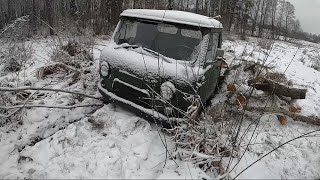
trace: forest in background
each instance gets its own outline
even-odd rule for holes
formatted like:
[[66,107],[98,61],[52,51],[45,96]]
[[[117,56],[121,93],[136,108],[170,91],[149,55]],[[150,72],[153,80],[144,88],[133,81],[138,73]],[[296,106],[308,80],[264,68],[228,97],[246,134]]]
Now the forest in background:
[[237,33],[242,37],[248,36],[253,36],[274,39],[279,39],[280,36],[284,36],[285,41],[291,38],[301,39],[317,43],[320,43],[320,35],[303,32],[299,21],[295,16],[295,8],[290,2],[282,0],[0,0],[0,32],[4,32],[8,26],[18,18],[24,16],[28,19],[30,29],[26,30],[28,36],[39,35],[45,36],[50,35],[55,35],[58,33],[69,33],[74,35],[89,34],[95,35],[110,34],[113,30],[118,21],[119,15],[123,10],[131,8],[160,9],[165,9],[182,10],[196,13],[212,17],[220,15],[225,31],[231,31]]

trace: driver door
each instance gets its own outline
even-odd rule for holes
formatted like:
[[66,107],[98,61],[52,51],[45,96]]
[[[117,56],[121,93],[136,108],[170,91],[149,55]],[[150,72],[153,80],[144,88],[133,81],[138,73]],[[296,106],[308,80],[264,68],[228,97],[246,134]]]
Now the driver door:
[[211,35],[207,52],[206,56],[205,61],[203,64],[203,66],[205,70],[204,76],[202,78],[199,83],[201,84],[200,88],[199,89],[199,94],[203,103],[205,104],[207,100],[211,97],[214,92],[215,91],[219,76],[220,76],[220,67],[219,65],[221,60],[216,59],[216,54],[217,48],[222,44],[218,41],[220,41],[220,37],[221,33],[217,33],[213,32],[215,33],[211,33]]

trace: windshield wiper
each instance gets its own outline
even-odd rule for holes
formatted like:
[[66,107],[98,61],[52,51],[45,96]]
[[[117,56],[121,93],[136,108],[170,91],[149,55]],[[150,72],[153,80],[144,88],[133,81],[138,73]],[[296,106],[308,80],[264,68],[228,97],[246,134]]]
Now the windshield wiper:
[[122,44],[114,48],[115,49],[124,48],[128,49],[126,48],[137,48],[140,46],[136,45],[132,45],[125,43],[123,44]]
[[167,57],[157,52],[147,48],[143,47],[141,47],[141,48],[149,53],[151,53],[151,54],[155,56],[153,57],[160,57],[165,61],[169,63],[171,63],[171,61],[167,58],[165,58]]
[[115,49],[125,48],[126,49],[130,48],[137,49],[135,48],[140,48],[145,51],[151,54],[155,57],[160,57],[164,60],[169,63],[171,63],[171,61],[163,55],[155,51],[151,50],[151,49],[136,45],[132,45],[125,43],[123,44],[122,44],[114,48]]
[[143,47],[141,47],[142,49],[156,56],[160,56],[161,54],[157,52],[147,48]]

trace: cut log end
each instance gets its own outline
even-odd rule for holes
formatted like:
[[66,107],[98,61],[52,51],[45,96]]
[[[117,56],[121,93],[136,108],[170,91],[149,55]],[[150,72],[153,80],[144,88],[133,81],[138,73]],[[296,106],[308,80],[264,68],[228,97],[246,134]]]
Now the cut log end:
[[278,115],[277,114],[278,121],[279,119],[280,124],[284,126],[288,124],[288,120],[286,116]]

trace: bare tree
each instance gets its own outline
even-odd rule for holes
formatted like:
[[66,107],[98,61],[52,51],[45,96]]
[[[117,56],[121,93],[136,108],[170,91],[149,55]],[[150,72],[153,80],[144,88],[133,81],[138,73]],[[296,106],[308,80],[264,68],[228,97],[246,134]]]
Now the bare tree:
[[292,31],[293,37],[298,38],[299,31],[300,32],[303,30],[301,28],[300,21],[298,20],[294,20],[293,25],[293,30]]
[[50,35],[54,35],[54,31],[53,26],[54,28],[53,21],[53,9],[52,5],[53,1],[49,0],[46,0],[46,13],[47,21],[50,27],[49,28]]
[[[49,30],[51,35],[55,34],[54,30],[61,31],[72,32],[74,26],[76,26],[78,32],[82,34],[85,30],[81,30],[90,28],[90,30],[96,34],[107,34],[111,32],[118,21],[119,16],[122,10],[130,8],[165,9],[171,9],[189,11],[213,17],[217,15],[223,16],[220,20],[227,31],[233,30],[244,36],[246,33],[245,29],[250,29],[252,37],[256,35],[261,36],[266,29],[270,30],[272,39],[282,35],[288,37],[292,31],[296,31],[294,13],[294,6],[284,0],[144,0],[73,0],[58,1],[48,0],[0,0],[0,29],[4,28],[18,17],[30,15],[33,32],[34,35],[41,26],[47,28],[50,26]],[[318,36],[300,32],[296,37],[304,38],[313,41],[319,40]]]
[[259,27],[258,36],[261,37],[262,37],[263,31],[265,25],[266,19],[267,19],[269,14],[267,13],[270,12],[271,2],[273,0],[262,0],[262,2],[260,14],[260,20]]
[[286,2],[282,5],[284,5],[284,9],[283,7],[284,13],[285,29],[285,39],[286,41],[289,33],[289,28],[290,28],[289,26],[294,22],[295,14],[295,8],[290,2]]
[[261,0],[256,0],[254,6],[252,13],[252,25],[251,32],[251,36],[253,36],[256,29],[256,25],[258,20],[259,11],[260,11]]
[[276,16],[278,4],[278,0],[272,0],[271,3],[271,27],[272,39],[275,39],[275,26]]
[[280,0],[279,3],[279,10],[276,12],[278,12],[277,15],[278,16],[277,21],[277,33],[279,36],[283,34],[280,33],[282,32],[284,17],[285,2],[284,0]]

